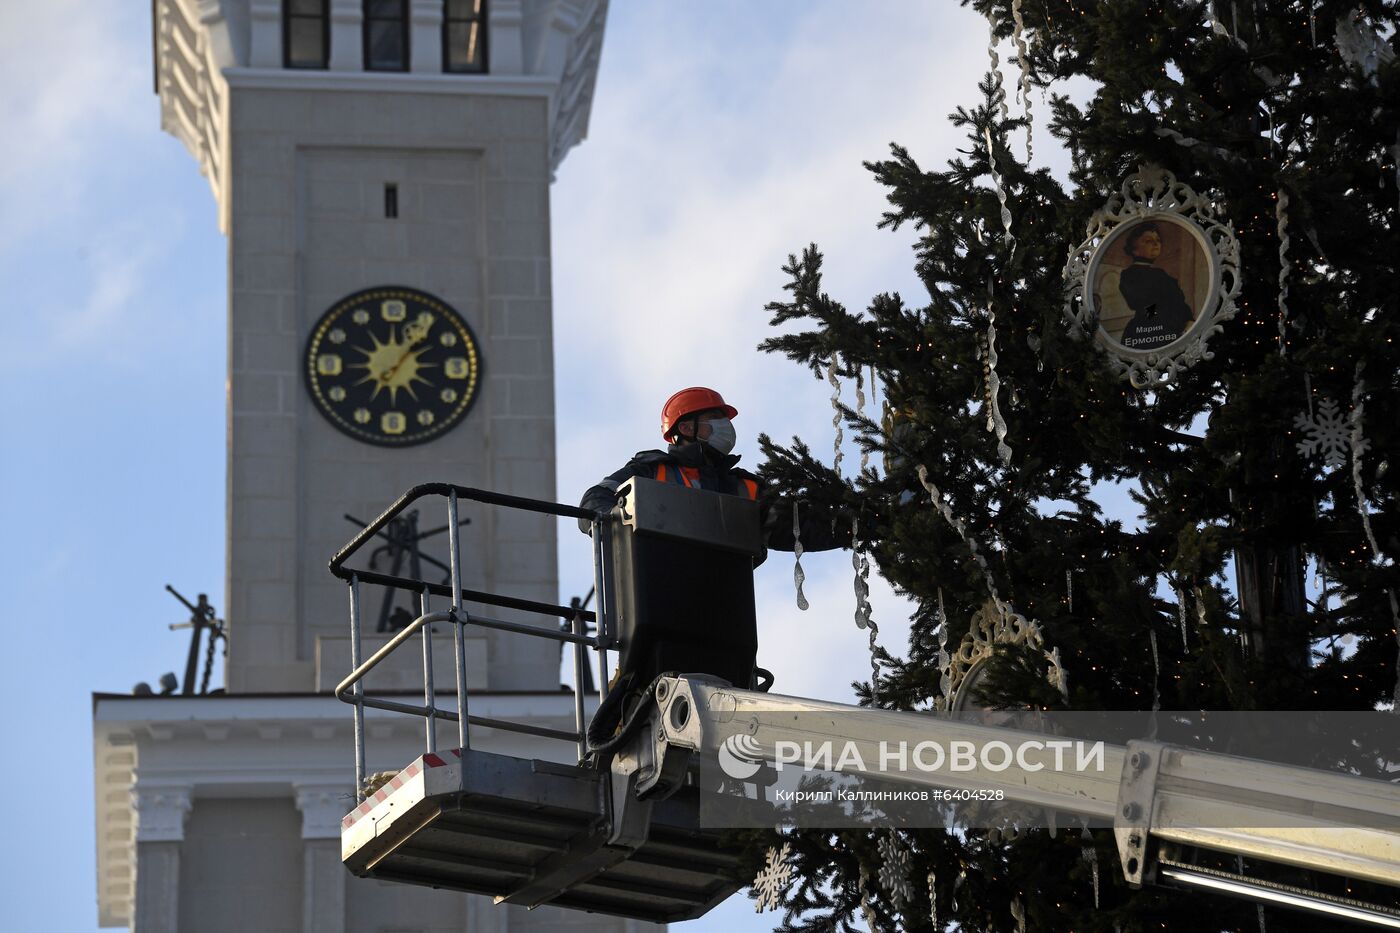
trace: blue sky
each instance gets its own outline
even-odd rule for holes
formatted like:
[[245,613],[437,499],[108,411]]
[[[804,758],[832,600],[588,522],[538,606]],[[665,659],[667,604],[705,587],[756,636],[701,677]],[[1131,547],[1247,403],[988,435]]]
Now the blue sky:
[[[207,184],[179,142],[160,131],[158,102],[151,88],[149,4],[48,0],[0,6],[0,118],[8,144],[0,154],[0,267],[7,348],[0,384],[7,425],[0,453],[0,500],[5,528],[0,617],[11,643],[0,698],[7,711],[4,768],[38,778],[46,794],[8,814],[3,866],[12,929],[95,929],[90,696],[182,669],[187,636],[165,628],[185,616],[163,584],[223,601],[227,247]],[[925,298],[911,272],[910,234],[876,231],[884,195],[861,166],[897,139],[929,166],[950,158],[961,141],[945,114],[972,97],[986,61],[984,22],[955,3],[898,2],[613,3],[588,139],[566,158],[552,192],[560,498],[567,502],[638,449],[653,447],[660,401],[681,385],[714,384],[739,408],[740,451],[752,463],[757,432],[803,436],[818,450],[831,448],[829,387],[788,363],[753,351],[767,329],[763,302],[780,296],[784,257],[815,240],[827,251],[827,290],[857,308],[879,291],[900,290],[916,305]],[[849,554],[806,557],[810,611],[793,606],[791,558],[775,554],[757,579],[762,644],[784,692],[844,699],[850,680],[868,675],[863,634],[853,627]],[[776,916],[756,917],[742,895],[686,930],[767,930]],[[584,540],[561,540],[562,597],[584,591],[592,578]],[[898,602],[877,584],[874,596],[883,641],[899,650],[908,626]]]

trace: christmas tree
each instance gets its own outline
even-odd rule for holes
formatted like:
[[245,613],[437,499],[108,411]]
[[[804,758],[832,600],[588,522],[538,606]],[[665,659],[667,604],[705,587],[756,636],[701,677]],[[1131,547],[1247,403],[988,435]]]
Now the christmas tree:
[[[822,292],[822,256],[815,246],[789,259],[787,297],[768,306],[780,334],[762,344],[825,378],[861,382],[881,399],[882,415],[844,407],[844,422],[873,461],[855,476],[826,464],[804,442],[764,442],[765,478],[793,498],[859,516],[859,543],[881,574],[916,605],[908,650],[882,656],[878,682],[861,686],[863,701],[908,711],[947,705],[947,658],[983,606],[1032,618],[1064,667],[1063,684],[1051,682],[1039,647],[999,648],[973,698],[986,707],[1069,709],[1371,710],[1397,699],[1397,475],[1386,469],[1397,450],[1400,225],[1400,72],[1393,49],[1400,13],[1397,3],[974,0],[1011,53],[1005,80],[993,61],[977,103],[950,116],[969,142],[942,170],[925,170],[905,148],[867,166],[889,194],[882,226],[917,228],[916,264],[929,298],[879,294],[858,312]],[[1030,831],[1011,841],[973,830],[792,832],[783,930],[846,928],[1067,931],[1258,930],[1261,917],[1249,903],[1125,885],[1110,833]],[[1199,325],[1170,322],[1166,297],[1134,309],[1127,267],[1153,264],[1120,224],[1094,227],[1126,201],[1168,200],[1183,190],[1201,230],[1216,224],[1230,235],[1200,242],[1221,266],[1214,322],[1190,281],[1180,287]],[[1067,185],[1033,160],[1026,133],[1041,120],[1073,160]],[[1107,516],[1098,502],[1106,483],[1126,485],[1141,508],[1137,521]],[[1334,929],[1329,920],[1270,910],[1270,929]],[[879,875],[893,861],[913,886],[909,898],[893,897]],[[1089,78],[1096,88],[1085,106],[1060,93],[1068,81]],[[1107,332],[1110,311],[1138,317]],[[1122,281],[1093,278],[1112,265]]]

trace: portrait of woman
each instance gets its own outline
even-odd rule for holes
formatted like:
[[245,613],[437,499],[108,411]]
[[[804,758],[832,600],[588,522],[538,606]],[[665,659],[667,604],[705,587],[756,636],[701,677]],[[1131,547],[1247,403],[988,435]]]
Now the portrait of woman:
[[1209,295],[1210,259],[1190,229],[1170,218],[1161,216],[1123,225],[1103,246],[1094,281],[1094,297],[1100,324],[1109,337],[1127,349],[1140,351],[1161,349],[1177,341],[1190,330]]

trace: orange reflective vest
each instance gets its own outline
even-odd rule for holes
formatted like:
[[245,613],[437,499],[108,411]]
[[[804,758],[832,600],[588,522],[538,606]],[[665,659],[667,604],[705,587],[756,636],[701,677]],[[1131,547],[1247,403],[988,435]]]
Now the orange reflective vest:
[[[683,485],[689,488],[701,488],[698,468],[682,466],[674,470],[668,469],[667,463],[657,464],[655,479],[659,482],[669,482]],[[757,483],[753,480],[745,477],[738,477],[742,489],[749,500],[757,500],[758,488]]]

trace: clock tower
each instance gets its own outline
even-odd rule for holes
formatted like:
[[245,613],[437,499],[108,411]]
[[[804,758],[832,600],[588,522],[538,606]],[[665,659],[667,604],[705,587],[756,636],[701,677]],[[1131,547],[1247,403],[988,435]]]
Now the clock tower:
[[[652,925],[543,907],[534,911],[472,895],[352,878],[340,862],[341,818],[355,805],[353,715],[329,692],[351,669],[345,586],[326,569],[329,559],[358,529],[415,484],[445,482],[549,501],[556,499],[549,185],[565,154],[586,135],[608,0],[153,0],[155,79],[163,128],[182,141],[209,182],[228,247],[226,685],[208,695],[94,694],[94,749],[99,919],[143,933],[273,931],[316,933],[512,933],[537,928],[634,932]],[[535,727],[530,735],[485,728],[472,742],[522,758],[574,761],[575,745],[537,736],[572,726],[573,700],[560,690],[558,643],[469,627],[466,674],[474,715]],[[504,514],[463,502],[462,585],[550,604],[558,602],[554,519],[518,512]],[[423,720],[377,713],[367,719],[367,770],[398,770],[424,752]],[[422,688],[421,663],[402,650],[365,682],[372,693]],[[363,585],[365,617],[409,611]],[[441,534],[422,543],[425,577],[447,548]],[[438,685],[454,683],[453,651],[442,645]],[[533,625],[553,622],[494,609],[491,615]],[[446,515],[424,512],[419,529],[444,525]],[[366,655],[391,637],[382,631],[366,639]]]
[[[326,571],[327,559],[356,531],[346,515],[367,521],[415,483],[443,481],[535,498],[555,499],[554,398],[551,334],[549,184],[562,159],[586,130],[604,23],[606,0],[157,0],[156,75],[164,127],[185,142],[209,180],[229,246],[229,307],[226,618],[229,624],[228,689],[236,693],[324,690],[350,669],[343,586]],[[463,544],[464,585],[553,603],[557,600],[555,526],[466,508]],[[546,640],[482,636],[470,650],[472,688],[519,690],[558,685],[558,650]],[[376,612],[381,596],[371,591],[366,602]]]

